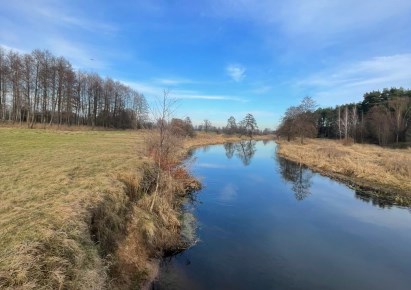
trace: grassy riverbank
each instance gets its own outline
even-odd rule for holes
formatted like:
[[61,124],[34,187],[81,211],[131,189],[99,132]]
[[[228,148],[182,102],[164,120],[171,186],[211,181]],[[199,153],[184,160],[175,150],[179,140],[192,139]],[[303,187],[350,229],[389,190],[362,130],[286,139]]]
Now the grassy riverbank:
[[[125,288],[150,280],[155,270],[155,263],[152,259],[161,255],[162,250],[175,247],[179,243],[180,209],[178,194],[184,191],[180,176],[167,175],[160,187],[164,194],[153,202],[151,194],[156,174],[151,158],[147,157],[145,142],[148,132],[122,131],[74,131],[10,128],[2,127],[0,133],[0,288],[39,289],[76,289]],[[186,140],[184,148],[228,141],[238,141],[239,137],[227,137],[202,133],[195,138]]]
[[[105,286],[107,275],[107,262],[101,258],[108,249],[108,243],[93,240],[92,230],[100,234],[107,233],[99,238],[108,240],[120,236],[125,227],[125,221],[115,222],[115,218],[122,218],[119,209],[126,210],[128,200],[123,179],[138,180],[142,178],[142,170],[136,170],[151,161],[144,156],[144,139],[142,134],[114,131],[74,131],[34,130],[11,128],[0,128],[0,193],[1,197],[0,212],[0,288],[45,289],[58,289],[63,286],[70,289],[94,287],[99,288]],[[111,220],[107,216],[106,224],[97,229],[97,221],[91,221],[98,215],[94,214],[104,206],[113,208]]]
[[340,141],[317,139],[307,139],[302,146],[299,142],[276,141],[279,143],[278,154],[289,159],[305,165],[323,174],[343,180],[350,183],[353,183],[365,189],[373,190],[384,193],[399,193],[411,197],[411,148],[405,149],[389,149],[373,145],[361,144],[356,144],[345,146]]

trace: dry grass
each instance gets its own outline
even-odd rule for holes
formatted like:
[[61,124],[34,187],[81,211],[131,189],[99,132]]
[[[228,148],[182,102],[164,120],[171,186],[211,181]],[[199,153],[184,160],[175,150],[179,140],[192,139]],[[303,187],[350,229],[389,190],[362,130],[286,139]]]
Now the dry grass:
[[353,181],[362,186],[385,192],[390,192],[411,194],[411,148],[405,149],[390,149],[372,145],[358,144],[348,145],[344,145],[338,141],[317,139],[309,139],[302,145],[297,142],[278,141],[279,145],[278,154],[294,161],[299,162],[326,174],[335,175],[349,181]]
[[[156,263],[153,259],[166,251],[172,251],[181,247],[180,200],[177,196],[188,189],[196,186],[183,169],[176,167],[165,174],[160,186],[161,196],[153,201],[153,191],[157,173],[152,161],[146,154],[146,141],[150,132],[118,131],[90,131],[87,127],[75,132],[72,127],[56,130],[52,128],[31,130],[17,126],[12,127],[2,125],[0,132],[0,289],[123,289],[136,287],[151,279],[155,273]],[[196,139],[186,139],[185,148],[202,145],[238,141],[239,137],[229,137],[221,135],[200,133]]]
[[39,289],[75,289],[102,288],[105,282],[105,266],[99,256],[96,246],[90,238],[90,222],[92,209],[108,200],[114,200],[113,204],[120,205],[125,198],[123,183],[118,178],[119,174],[139,175],[138,169],[146,160],[144,156],[143,136],[134,132],[120,131],[70,131],[36,130],[9,128],[0,128],[0,260],[0,288]]

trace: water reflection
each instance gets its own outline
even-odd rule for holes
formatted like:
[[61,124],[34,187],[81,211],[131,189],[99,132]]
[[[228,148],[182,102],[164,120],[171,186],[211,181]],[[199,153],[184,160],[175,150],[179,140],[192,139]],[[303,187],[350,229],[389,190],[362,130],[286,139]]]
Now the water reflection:
[[265,139],[267,140],[262,140],[264,146],[271,142],[273,140]]
[[204,153],[207,153],[209,150],[210,149],[210,145],[205,145],[201,147],[203,148],[202,149]]
[[249,139],[251,140],[243,140],[237,143],[228,143],[224,144],[225,152],[226,150],[226,155],[228,159],[231,159],[234,155],[240,159],[245,166],[251,165],[250,164],[252,159],[256,152],[256,142],[257,141]]
[[224,145],[226,157],[229,159],[231,159],[233,156],[235,152],[235,148],[234,143],[225,143]]
[[251,162],[252,159],[255,154],[256,150],[256,141],[252,140],[245,140],[247,141],[242,141],[236,144],[235,149],[236,147],[236,156],[242,161],[245,166],[248,166]]
[[377,193],[373,193],[360,190],[355,190],[355,197],[358,199],[368,203],[372,203],[375,206],[377,206],[381,208],[390,208],[394,206],[402,206],[407,207],[411,206],[411,198],[404,195],[398,195],[394,194],[390,195],[386,193],[381,194]]
[[310,193],[310,188],[312,184],[311,179],[313,175],[311,171],[300,164],[293,162],[281,157],[277,156],[277,160],[279,165],[279,170],[284,180],[288,182],[292,183],[292,189],[295,195],[295,198],[300,201],[306,198]]
[[[245,141],[241,144],[229,144],[211,147],[207,154],[200,148],[194,153],[198,161],[194,166],[195,174],[203,177],[204,187],[194,199],[195,203],[192,209],[190,203],[185,205],[190,213],[183,216],[182,233],[184,240],[199,242],[188,250],[171,258],[165,259],[161,265],[161,273],[153,288],[159,290],[168,289],[190,290],[219,289],[379,289],[410,289],[411,279],[409,272],[411,268],[411,216],[406,209],[393,205],[399,203],[398,196],[387,201],[376,194],[372,195],[351,189],[320,174],[310,173],[309,169],[280,157],[273,157],[275,144],[263,146],[263,142],[254,143]],[[309,197],[304,203],[294,201]],[[382,210],[378,207],[393,207]],[[248,167],[242,164],[243,158]]]

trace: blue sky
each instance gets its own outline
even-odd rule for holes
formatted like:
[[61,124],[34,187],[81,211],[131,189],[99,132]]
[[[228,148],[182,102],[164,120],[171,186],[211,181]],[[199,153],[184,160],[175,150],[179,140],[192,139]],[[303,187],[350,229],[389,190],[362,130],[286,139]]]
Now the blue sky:
[[128,84],[144,94],[151,104],[165,89],[169,89],[172,97],[178,99],[177,117],[190,116],[196,125],[208,118],[214,125],[223,126],[232,114],[239,121],[249,112],[254,114],[261,129],[276,126],[287,107],[298,104],[304,96],[312,96],[321,107],[362,100],[363,92],[395,86],[411,87],[411,1],[407,0],[290,0],[286,1],[262,0],[156,1],[102,1],[0,0],[0,45],[27,53],[36,48],[49,50],[70,60],[74,67],[114,78]]

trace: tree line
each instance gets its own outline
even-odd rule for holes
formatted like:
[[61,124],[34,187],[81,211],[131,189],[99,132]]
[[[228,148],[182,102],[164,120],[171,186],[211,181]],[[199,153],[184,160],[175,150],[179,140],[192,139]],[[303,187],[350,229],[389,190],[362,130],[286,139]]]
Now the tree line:
[[407,137],[410,133],[411,119],[411,90],[407,90],[402,88],[393,88],[380,91],[374,91],[365,93],[362,102],[340,105],[335,107],[323,108],[317,108],[315,102],[309,97],[304,98],[300,105],[288,108],[277,130],[277,134],[286,138],[289,140],[298,137],[303,141],[303,137],[316,137],[349,140],[356,142],[360,142],[373,143],[381,145],[403,142],[407,141]]
[[197,131],[214,132],[218,133],[222,133],[230,135],[236,134],[241,135],[252,137],[254,135],[264,135],[272,133],[272,130],[265,128],[264,130],[260,130],[257,124],[255,117],[250,113],[249,113],[238,123],[233,115],[228,118],[226,126],[220,127],[213,126],[211,122],[206,118],[203,123],[193,128]]
[[27,123],[27,126],[32,128],[34,124],[39,123],[45,125],[78,125],[98,126],[110,128],[141,128],[148,120],[148,106],[144,95],[118,81],[108,78],[103,78],[97,74],[75,70],[69,61],[63,57],[57,57],[46,50],[35,50],[30,53],[21,53],[0,47],[0,120],[21,123]]

